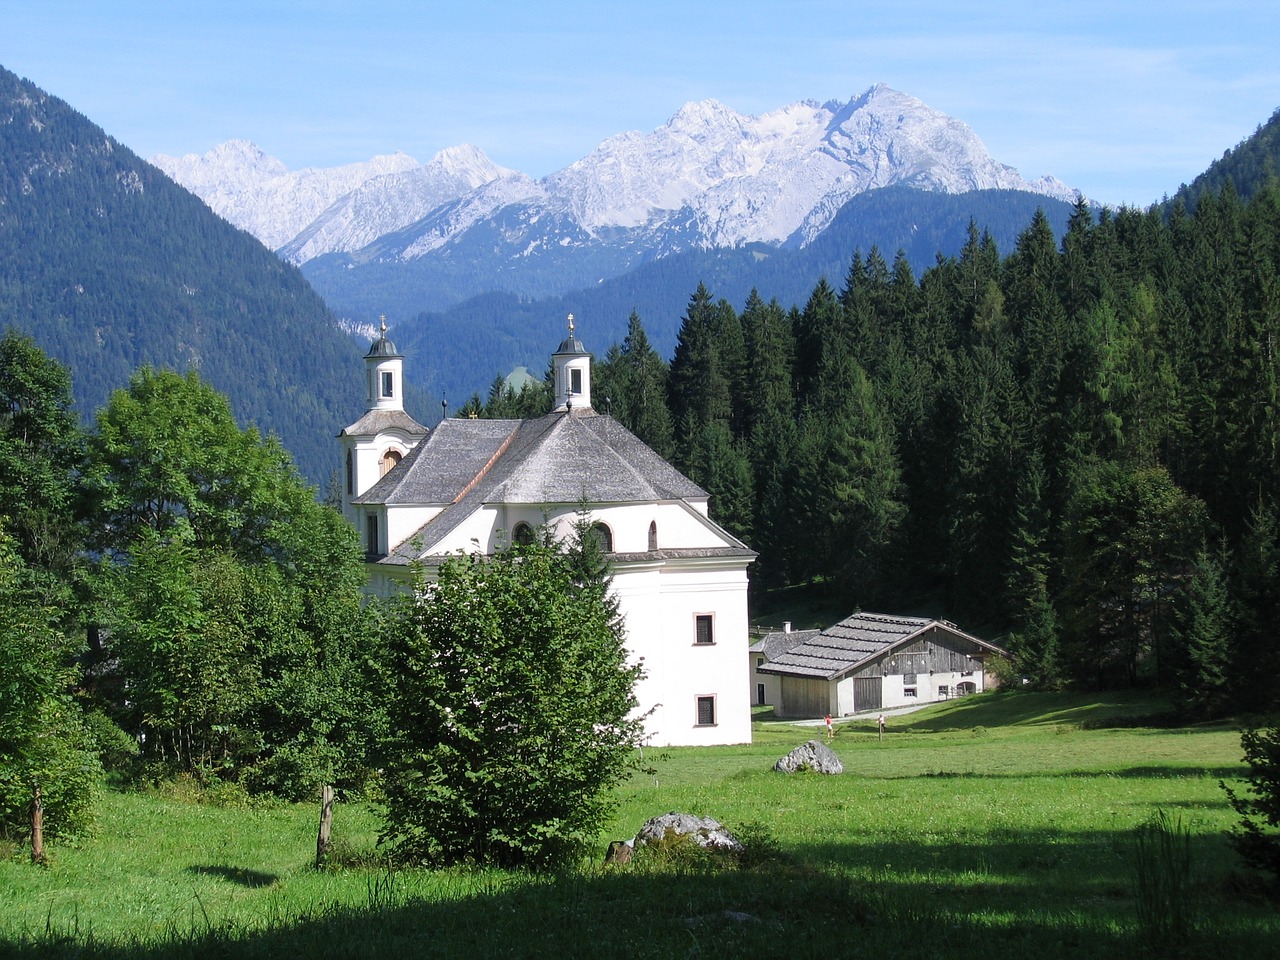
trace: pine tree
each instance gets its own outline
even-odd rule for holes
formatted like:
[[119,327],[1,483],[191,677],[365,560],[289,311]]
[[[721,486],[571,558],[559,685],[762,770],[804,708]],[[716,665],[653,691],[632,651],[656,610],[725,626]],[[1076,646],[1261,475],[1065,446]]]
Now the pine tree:
[[1175,604],[1173,636],[1178,645],[1175,662],[1184,701],[1197,715],[1211,719],[1224,715],[1234,703],[1231,655],[1235,629],[1235,622],[1227,579],[1228,559],[1222,551],[1215,555],[1203,550],[1197,557],[1192,577]]

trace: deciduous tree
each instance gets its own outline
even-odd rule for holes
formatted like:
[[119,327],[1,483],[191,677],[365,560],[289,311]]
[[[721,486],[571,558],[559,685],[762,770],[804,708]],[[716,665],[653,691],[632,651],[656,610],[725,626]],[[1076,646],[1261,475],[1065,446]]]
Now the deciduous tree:
[[628,663],[617,606],[594,578],[557,545],[544,539],[488,557],[478,554],[452,558],[394,609],[388,621],[394,682],[390,695],[391,737],[386,751],[387,819],[384,836],[403,859],[436,864],[467,862],[549,868],[574,861],[601,829],[611,804],[608,791],[628,770],[643,731],[632,689],[641,669]]

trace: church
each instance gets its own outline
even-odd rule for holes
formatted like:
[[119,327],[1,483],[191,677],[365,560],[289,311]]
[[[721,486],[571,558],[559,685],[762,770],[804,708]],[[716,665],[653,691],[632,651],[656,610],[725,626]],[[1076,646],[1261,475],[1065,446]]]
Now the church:
[[429,430],[406,413],[403,404],[403,360],[383,328],[365,358],[368,406],[362,417],[339,433],[345,472],[343,509],[364,540],[369,592],[383,597],[409,588],[419,564],[427,575],[450,555],[479,550],[490,554],[546,525],[558,536],[568,536],[583,504],[604,547],[632,658],[643,661],[645,675],[636,688],[649,745],[664,746],[745,743],[751,740],[746,569],[757,555],[708,517],[708,495],[612,418],[592,409],[590,355],[576,335],[570,314],[568,335],[552,356],[555,399],[551,414],[527,420],[445,419]]

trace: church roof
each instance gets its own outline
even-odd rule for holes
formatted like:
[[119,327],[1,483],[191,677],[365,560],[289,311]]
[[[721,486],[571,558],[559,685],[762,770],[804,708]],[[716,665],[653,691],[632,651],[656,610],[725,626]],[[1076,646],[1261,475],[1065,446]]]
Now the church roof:
[[365,359],[374,358],[381,358],[400,357],[402,356],[397,350],[393,342],[386,338],[385,333],[373,341],[367,354]]
[[553,355],[586,355],[587,352],[582,342],[571,332],[561,343]]
[[366,412],[359,420],[343,429],[339,435],[372,436],[393,429],[399,429],[411,436],[424,436],[429,432],[427,428],[419,423],[401,409],[373,409]]
[[[889,650],[913,641],[931,629],[939,629],[973,643],[984,652],[1001,652],[998,647],[967,634],[945,621],[870,613],[857,613],[822,631],[801,631],[788,634],[770,634],[757,643],[763,653],[773,641],[773,649],[779,651],[758,668],[761,672],[834,680]],[[795,638],[793,643],[778,638]]]
[[[430,553],[432,547],[484,503],[535,504],[589,502],[595,504],[705,499],[709,496],[613,418],[587,409],[526,420],[446,419],[355,503],[393,506],[442,505],[444,509],[389,556],[387,562],[400,564]],[[731,548],[750,554],[748,547]]]

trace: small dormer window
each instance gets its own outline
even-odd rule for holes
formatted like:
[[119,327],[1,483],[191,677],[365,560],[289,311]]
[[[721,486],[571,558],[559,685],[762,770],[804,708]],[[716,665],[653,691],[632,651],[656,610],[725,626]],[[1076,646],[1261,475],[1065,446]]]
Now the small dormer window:
[[381,396],[384,398],[394,398],[394,377],[392,372],[384,370],[381,374]]
[[381,475],[385,475],[401,461],[402,455],[399,450],[392,449],[388,449],[380,460],[380,469]]

